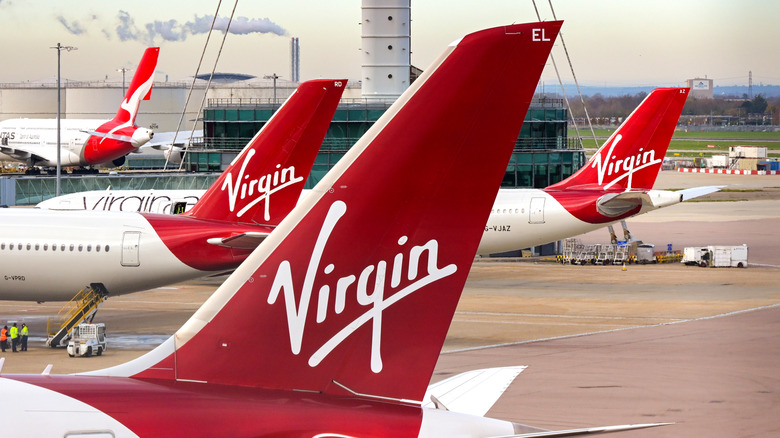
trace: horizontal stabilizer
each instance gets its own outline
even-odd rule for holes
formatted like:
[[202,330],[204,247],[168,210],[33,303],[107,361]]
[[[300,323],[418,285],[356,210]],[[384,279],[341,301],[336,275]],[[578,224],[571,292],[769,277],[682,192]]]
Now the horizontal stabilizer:
[[247,232],[228,237],[222,238],[211,238],[206,241],[210,244],[239,249],[254,249],[267,237],[269,233],[259,232]]
[[435,408],[431,396],[435,397],[446,410],[478,416],[484,416],[506,390],[513,381],[526,367],[521,365],[513,367],[504,367],[474,370],[456,375],[430,385],[423,399],[422,407]]
[[662,426],[674,424],[675,423],[652,423],[648,424],[620,425],[565,430],[536,432],[522,434],[501,436],[492,438],[540,438],[561,437],[565,437],[589,434],[597,434],[618,432]]
[[682,193],[682,200],[684,201],[714,193],[727,186],[704,186],[702,187],[698,187],[686,189],[681,190],[676,193]]
[[618,193],[609,193],[601,197],[597,202],[597,209],[602,215],[610,217],[617,217],[629,212],[639,207],[647,209],[657,209],[678,203],[683,201],[683,195],[678,191],[652,190],[646,191],[629,191]]

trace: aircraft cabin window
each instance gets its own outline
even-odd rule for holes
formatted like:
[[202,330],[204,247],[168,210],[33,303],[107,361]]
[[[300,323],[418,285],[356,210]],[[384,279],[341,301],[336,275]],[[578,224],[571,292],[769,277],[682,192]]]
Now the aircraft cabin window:
[[43,250],[46,251],[48,250],[48,244],[44,244],[43,246]]
[[95,250],[96,248],[96,252],[100,252],[101,248],[101,246],[100,245],[96,245]]
[[4,250],[5,248],[5,243],[0,243],[0,249]]
[[81,252],[83,251],[83,245],[80,244],[78,247],[78,251]]
[[18,250],[22,250],[23,248],[23,244],[19,243],[18,246]]
[[36,243],[35,245],[35,249],[37,252],[40,248],[40,245]]
[[71,244],[69,248],[72,253],[74,251],[75,245],[73,244]]
[[31,250],[31,245],[29,242],[26,246],[26,248],[28,251]]
[[92,245],[87,245],[87,252],[91,252],[92,248]]
[[109,245],[105,245],[105,252],[109,252],[109,248],[110,249]]
[[63,244],[61,246],[61,251],[63,251],[64,252],[66,248],[66,246],[67,245]]

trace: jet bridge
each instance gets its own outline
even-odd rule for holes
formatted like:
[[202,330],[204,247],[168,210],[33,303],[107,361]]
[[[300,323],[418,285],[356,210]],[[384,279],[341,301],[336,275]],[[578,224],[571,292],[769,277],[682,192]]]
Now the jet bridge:
[[108,293],[108,291],[102,283],[92,283],[89,287],[81,290],[60,311],[55,321],[50,319],[47,324],[47,331],[48,335],[46,345],[53,348],[62,347],[66,347],[71,336],[71,333],[74,327],[83,322],[92,322],[100,304],[104,301]]

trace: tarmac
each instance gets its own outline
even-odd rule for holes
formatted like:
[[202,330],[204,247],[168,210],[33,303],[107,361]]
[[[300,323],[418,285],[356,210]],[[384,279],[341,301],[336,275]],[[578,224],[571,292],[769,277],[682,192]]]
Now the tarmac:
[[[537,259],[515,262],[478,259],[473,265],[432,381],[471,369],[515,365],[528,365],[487,415],[540,427],[559,429],[616,424],[670,422],[674,425],[625,433],[629,437],[755,437],[780,436],[780,256],[780,239],[775,235],[780,223],[780,176],[689,174],[663,171],[655,188],[683,188],[707,185],[726,185],[730,191],[708,196],[707,202],[690,202],[655,211],[627,221],[633,235],[658,247],[748,243],[750,268],[694,268],[677,264],[613,266],[569,266]],[[57,314],[62,303],[0,302],[0,321],[26,321],[33,337],[28,352],[0,354],[6,358],[2,373],[39,373],[50,363],[54,374],[99,369],[130,360],[152,349],[176,330],[222,282],[220,278],[198,280],[106,300],[97,317],[108,326],[110,347],[102,357],[69,358],[64,350],[42,346],[47,320]],[[608,233],[603,229],[577,237],[586,243],[608,243]]]

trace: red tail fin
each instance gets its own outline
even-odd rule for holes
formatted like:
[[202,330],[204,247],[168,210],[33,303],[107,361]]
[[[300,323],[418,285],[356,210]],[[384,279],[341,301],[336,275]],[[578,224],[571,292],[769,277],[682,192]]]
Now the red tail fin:
[[227,221],[277,225],[296,205],[346,84],[347,80],[312,80],[301,84],[296,91],[262,128],[191,210],[186,214],[200,218]]
[[665,88],[653,90],[582,168],[567,179],[548,187],[550,189],[560,189],[576,187],[595,186],[604,189],[616,188],[627,189],[652,189],[687,97],[689,88]]
[[140,100],[147,100],[150,98],[153,85],[154,76],[159,54],[160,47],[151,47],[146,49],[118,111],[113,121],[120,124],[126,124],[123,126],[130,126],[134,124],[140,104]]
[[[420,399],[426,390],[495,197],[525,115],[561,22],[548,22],[501,27],[470,34],[452,45],[397,101],[230,278],[213,295],[167,343],[137,361],[103,373],[149,378],[190,379],[222,384],[305,390],[344,394],[344,386],[356,392],[399,399]],[[485,81],[485,72],[497,74]]]

